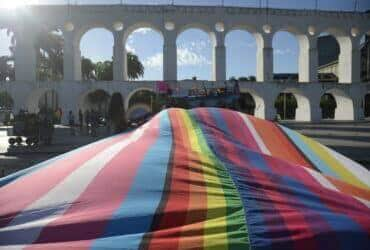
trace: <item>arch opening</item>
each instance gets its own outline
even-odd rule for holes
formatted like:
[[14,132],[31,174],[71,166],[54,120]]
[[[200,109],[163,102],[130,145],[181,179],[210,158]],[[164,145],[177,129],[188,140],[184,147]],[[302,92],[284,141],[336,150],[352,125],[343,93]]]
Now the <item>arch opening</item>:
[[340,50],[341,50],[337,38],[329,33],[324,32],[319,35],[317,42],[318,56],[318,78],[319,82],[339,82],[339,74],[338,70]]
[[[241,81],[256,81],[256,57],[257,49],[256,40],[255,36],[244,30],[238,29],[230,31],[227,35],[225,39],[226,53],[226,69],[227,79],[231,79],[235,78]],[[244,56],[241,56],[241,51]]]
[[274,106],[275,106],[276,112],[280,119],[285,120],[295,120],[296,118],[296,110],[298,106],[297,101],[293,93],[280,93],[276,99]]
[[11,118],[11,113],[13,109],[14,105],[14,101],[10,94],[9,93],[5,91],[1,91],[0,94],[0,124],[2,124],[6,125],[10,122]]
[[[164,42],[163,37],[161,33],[155,29],[146,26],[142,26],[133,30],[128,36],[125,42],[125,47],[127,54],[127,59],[126,68],[127,76],[129,80],[163,80],[163,46]],[[148,46],[148,41],[150,41],[150,46]]]
[[364,98],[364,114],[365,118],[370,118],[370,93],[367,93]]
[[248,93],[242,93],[240,94],[239,103],[239,108],[241,112],[254,116],[255,114],[256,103],[253,97],[250,93],[246,92]]
[[160,107],[157,107],[160,105],[158,100],[157,99],[156,93],[149,89],[139,89],[129,95],[127,102],[128,100],[127,118],[132,121],[137,120],[159,110]]
[[111,96],[106,91],[101,89],[97,89],[83,94],[80,99],[79,105],[79,109],[82,113],[86,123],[87,123],[94,117],[100,121],[106,121],[108,114],[109,107]]
[[14,56],[14,54],[16,46],[16,42],[15,35],[12,31],[12,30],[8,28],[4,28],[0,27],[0,82],[5,82],[14,81],[15,79]]
[[39,81],[59,81],[63,79],[63,69],[64,41],[63,32],[58,29],[49,32],[44,30],[38,32],[36,39],[36,46],[35,44],[36,52],[36,79]]
[[363,82],[370,82],[370,33],[368,34],[363,35],[360,41],[361,61],[361,71],[360,75],[362,83]]
[[[81,79],[84,81],[92,81],[96,80],[103,81],[113,81],[113,50],[114,40],[113,35],[111,31],[105,28],[93,28],[85,32],[81,38],[79,43],[81,52]],[[104,44],[104,46],[100,45]]]
[[[241,87],[240,89],[240,93],[239,106],[240,107],[242,112],[253,115],[259,118],[264,119],[265,119],[265,102],[261,95],[260,95],[255,91],[251,89]],[[242,103],[240,102],[244,102],[244,104]]]
[[[214,66],[212,49],[215,42],[214,41],[211,34],[206,32],[202,29],[188,27],[190,28],[185,29],[178,35],[176,43],[177,43],[177,78],[180,80],[213,80],[213,66]],[[198,39],[194,39],[195,36]]]
[[29,113],[33,113],[37,114],[41,111],[54,112],[59,108],[59,97],[57,92],[53,89],[46,88],[42,88],[40,89],[35,90],[28,96],[27,106],[26,108]]
[[273,64],[274,80],[280,82],[297,82],[299,78],[298,69],[298,56],[300,48],[298,39],[293,33],[286,31],[279,31],[274,34],[272,42],[273,52]]
[[333,89],[325,92],[320,101],[320,107],[322,111],[322,119],[343,120],[354,120],[354,107],[352,99],[346,94],[341,90],[337,89]]

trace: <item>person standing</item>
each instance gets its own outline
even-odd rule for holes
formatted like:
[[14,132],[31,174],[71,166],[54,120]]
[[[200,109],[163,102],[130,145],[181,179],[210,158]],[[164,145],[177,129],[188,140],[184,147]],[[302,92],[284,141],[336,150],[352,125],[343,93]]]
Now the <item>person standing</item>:
[[75,124],[75,120],[73,112],[70,109],[68,117],[69,122],[70,130],[71,135],[75,135],[74,126]]
[[80,130],[82,133],[83,125],[83,114],[80,108],[79,110],[79,122]]

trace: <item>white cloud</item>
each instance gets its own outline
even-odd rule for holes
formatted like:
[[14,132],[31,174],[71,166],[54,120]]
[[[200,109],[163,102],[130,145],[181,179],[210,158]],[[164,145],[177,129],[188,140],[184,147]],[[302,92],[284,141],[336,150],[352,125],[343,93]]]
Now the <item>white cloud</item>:
[[132,52],[130,53],[136,54],[136,51],[134,47],[133,46],[133,40],[129,38],[125,46],[127,52]]
[[277,55],[285,55],[289,54],[294,55],[294,53],[291,49],[287,48],[288,49],[274,49],[274,54]]
[[132,34],[140,34],[144,35],[153,30],[150,28],[138,28],[140,29],[136,29]]
[[[178,66],[192,66],[209,65],[212,63],[206,58],[198,53],[194,51],[190,48],[179,48],[177,51],[178,62]],[[143,65],[148,69],[159,69],[162,67],[163,63],[163,55],[162,53],[158,53],[154,55],[147,58],[143,60]]]
[[143,59],[143,64],[145,68],[158,69],[160,69],[162,67],[163,63],[163,55],[162,53],[158,53],[154,55],[149,57],[144,60]]
[[207,64],[208,65],[212,63],[207,59],[207,58],[200,54],[194,51],[189,48],[180,48],[177,50],[178,64],[180,66],[195,66]]

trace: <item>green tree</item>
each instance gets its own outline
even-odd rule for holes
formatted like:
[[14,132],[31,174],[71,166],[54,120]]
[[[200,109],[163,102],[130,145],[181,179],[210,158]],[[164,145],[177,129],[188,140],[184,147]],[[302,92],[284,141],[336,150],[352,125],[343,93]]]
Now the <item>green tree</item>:
[[127,75],[128,73],[128,78],[132,80],[135,79],[137,79],[143,76],[144,74],[144,67],[142,63],[140,61],[137,55],[134,54],[130,52],[128,52],[127,55],[127,60],[128,70]]
[[110,96],[108,93],[103,90],[96,90],[88,95],[88,99],[91,104],[98,106],[98,110],[101,115],[103,112],[103,105],[108,103]]
[[1,56],[0,59],[0,81],[5,81],[10,80],[8,81],[13,81],[15,77],[15,73],[13,64],[9,63],[12,61],[11,57],[7,56]]
[[6,92],[0,92],[0,109],[12,109],[14,103],[12,97]]
[[84,57],[82,57],[81,63],[82,79],[85,80],[95,80],[97,79],[95,73],[95,67],[96,67],[94,63],[89,59]]
[[99,62],[95,64],[95,71],[96,77],[98,80],[107,81],[112,81],[113,79],[113,62],[111,61],[106,61],[104,62]]
[[37,71],[39,80],[63,80],[63,54],[64,40],[61,32],[57,31],[52,32],[48,32],[42,31],[37,34],[36,43],[36,48],[38,48],[37,65]]

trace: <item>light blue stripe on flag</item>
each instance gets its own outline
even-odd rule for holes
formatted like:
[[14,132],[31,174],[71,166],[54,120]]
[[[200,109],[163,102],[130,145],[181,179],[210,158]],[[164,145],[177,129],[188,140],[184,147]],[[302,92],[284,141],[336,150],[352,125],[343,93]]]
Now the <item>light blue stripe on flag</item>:
[[160,125],[159,136],[156,142],[149,150],[145,156],[136,176],[132,186],[126,198],[110,220],[104,234],[92,244],[92,249],[138,249],[145,234],[149,231],[158,206],[162,198],[163,190],[168,169],[162,166],[168,166],[171,152],[172,138],[172,133],[171,126],[167,112],[160,113]]

